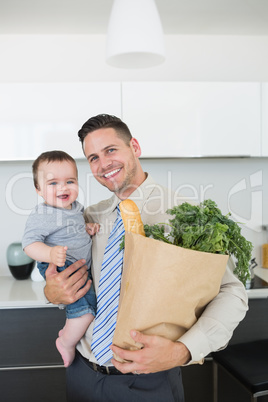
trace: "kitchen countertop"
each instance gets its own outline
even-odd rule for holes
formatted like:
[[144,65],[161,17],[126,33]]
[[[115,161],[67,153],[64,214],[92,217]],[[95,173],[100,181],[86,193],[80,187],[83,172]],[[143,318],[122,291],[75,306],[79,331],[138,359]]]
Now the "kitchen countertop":
[[35,282],[30,279],[24,280],[17,280],[10,276],[0,276],[0,309],[17,308],[24,308],[47,307],[52,307],[54,306],[46,301],[43,290],[45,285],[45,281]]
[[[54,307],[54,305],[46,302],[43,290],[45,285],[45,281],[35,282],[30,279],[24,280],[17,280],[10,276],[2,276],[0,279],[0,309],[17,308]],[[253,283],[254,287],[247,290],[249,299],[258,298],[268,298],[268,269],[257,267],[254,270],[255,278]]]
[[267,287],[268,285],[268,269],[266,268],[256,267],[254,270],[254,274],[259,277],[263,280],[267,282]]
[[268,268],[256,267],[254,270],[254,278],[252,282],[252,287],[249,289],[247,291],[249,299],[256,298],[268,298]]

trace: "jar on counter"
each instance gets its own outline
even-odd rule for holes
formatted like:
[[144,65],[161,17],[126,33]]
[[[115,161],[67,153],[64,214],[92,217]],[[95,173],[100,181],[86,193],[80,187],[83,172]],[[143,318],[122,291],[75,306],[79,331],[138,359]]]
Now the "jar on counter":
[[263,225],[262,228],[266,235],[266,243],[262,245],[262,267],[264,268],[268,268],[268,248],[267,235],[268,227],[267,225]]
[[263,244],[262,247],[262,267],[264,268],[268,268],[268,244]]
[[34,260],[30,258],[30,257],[26,255],[22,248],[22,244],[18,242],[13,242],[15,243],[12,243],[8,246],[6,256],[8,265],[11,273],[14,278],[20,280],[24,279],[28,279],[30,276],[34,266]]

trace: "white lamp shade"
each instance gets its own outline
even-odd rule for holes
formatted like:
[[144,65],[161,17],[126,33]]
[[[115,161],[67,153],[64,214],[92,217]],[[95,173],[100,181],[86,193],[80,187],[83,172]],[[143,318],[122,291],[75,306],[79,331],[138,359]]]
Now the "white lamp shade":
[[154,0],[114,0],[108,27],[106,49],[106,57],[107,63],[115,67],[128,68],[140,68],[151,67],[160,64],[165,60],[165,56],[163,32],[160,18]]

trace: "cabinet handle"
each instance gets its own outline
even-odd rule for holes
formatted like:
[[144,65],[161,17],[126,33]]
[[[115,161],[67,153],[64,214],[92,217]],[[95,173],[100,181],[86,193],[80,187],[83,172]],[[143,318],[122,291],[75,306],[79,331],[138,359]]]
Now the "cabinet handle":
[[64,368],[64,365],[60,364],[58,365],[53,365],[35,366],[26,366],[8,367],[0,367],[0,371],[25,370],[47,369],[51,369]]

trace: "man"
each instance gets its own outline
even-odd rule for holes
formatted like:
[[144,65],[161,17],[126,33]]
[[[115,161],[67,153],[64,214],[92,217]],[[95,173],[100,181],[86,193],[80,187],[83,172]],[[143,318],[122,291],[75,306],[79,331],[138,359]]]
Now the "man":
[[[67,371],[67,379],[68,401],[97,401],[134,402],[145,401],[164,402],[169,401],[184,402],[180,366],[201,360],[208,354],[225,346],[231,337],[234,329],[244,317],[247,310],[247,297],[244,287],[234,276],[228,267],[222,281],[220,292],[207,307],[195,325],[176,342],[157,336],[147,336],[133,329],[130,334],[134,340],[144,345],[143,349],[136,351],[123,350],[113,345],[111,348],[114,353],[126,362],[122,363],[112,359],[100,364],[96,358],[93,345],[97,342],[93,323],[89,328],[85,336],[77,346],[77,355],[74,362]],[[84,152],[94,176],[99,183],[107,187],[114,194],[111,198],[85,210],[86,221],[94,221],[100,224],[100,231],[93,240],[92,256],[93,260],[92,271],[93,281],[98,297],[98,309],[100,311],[98,289],[102,273],[102,262],[108,238],[117,215],[116,209],[121,200],[129,198],[135,201],[141,213],[143,223],[151,224],[167,221],[166,210],[177,202],[168,190],[154,182],[151,176],[144,172],[139,160],[141,150],[138,141],[132,137],[127,126],[117,117],[106,115],[99,115],[88,120],[82,127],[78,134],[82,143]],[[68,304],[78,299],[88,290],[90,283],[81,288],[86,281],[86,267],[75,272],[85,261],[79,261],[61,273],[57,273],[56,267],[52,265],[47,271],[45,295],[54,304]]]

